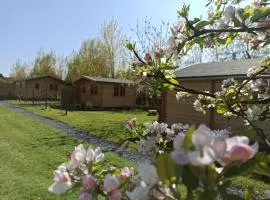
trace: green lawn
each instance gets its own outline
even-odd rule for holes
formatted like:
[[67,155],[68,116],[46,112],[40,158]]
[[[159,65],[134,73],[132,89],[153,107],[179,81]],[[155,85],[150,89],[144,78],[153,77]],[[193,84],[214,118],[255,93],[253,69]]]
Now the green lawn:
[[44,116],[64,122],[69,124],[72,126],[80,129],[102,138],[105,140],[113,142],[118,143],[127,138],[130,137],[130,134],[124,131],[124,124],[126,120],[135,117],[139,120],[139,122],[145,123],[145,122],[157,120],[157,116],[148,116],[147,112],[138,110],[132,111],[69,111],[67,117],[62,110],[49,108],[50,109],[43,109],[42,110],[43,106],[28,104],[22,104],[17,101],[11,101],[12,103],[17,104],[37,114]]
[[[25,199],[35,199],[42,197],[41,199],[54,199],[55,197],[48,194],[47,189],[48,185],[52,183],[52,170],[56,167],[67,152],[80,142],[57,131],[39,123],[24,119],[21,115],[0,107],[0,150],[7,153],[0,154],[0,199],[18,199],[19,195],[25,195]],[[87,112],[81,111],[71,112],[66,116],[59,110],[54,109],[42,110],[40,106],[24,105],[27,109],[39,114],[65,122],[84,130],[89,131],[94,131],[96,135],[110,141],[117,142],[118,137],[122,139],[129,136],[123,132],[123,123],[127,118],[136,117],[144,122],[156,119],[153,117],[149,117],[143,112],[120,112],[116,111],[112,112]],[[270,188],[270,184],[260,180],[252,178],[248,173],[247,175],[235,178],[233,180],[234,185],[244,187],[250,186],[261,194],[265,190]],[[121,166],[132,164],[120,158],[115,154],[107,153],[108,163],[120,163]],[[66,199],[74,199],[74,194],[70,194]],[[7,196],[9,192],[11,196]]]
[[[76,199],[77,193],[71,193],[62,197],[56,196],[47,192],[48,187],[53,181],[52,171],[60,164],[65,161],[66,153],[71,150],[81,142],[61,132],[40,123],[28,119],[23,116],[0,105],[0,189],[0,200],[18,200],[24,199],[28,200],[35,199]],[[105,166],[111,164],[118,166],[131,165],[131,163],[121,158],[117,155],[112,153],[106,153],[106,159]]]

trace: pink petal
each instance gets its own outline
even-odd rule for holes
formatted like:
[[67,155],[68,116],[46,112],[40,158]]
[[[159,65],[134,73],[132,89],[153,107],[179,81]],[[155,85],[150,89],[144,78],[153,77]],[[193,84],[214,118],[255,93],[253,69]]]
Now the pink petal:
[[110,199],[113,200],[121,200],[121,190],[118,189],[113,191],[112,192],[110,195]]
[[252,150],[251,146],[244,144],[238,144],[240,145],[235,145],[231,148],[229,152],[228,151],[229,156],[228,156],[230,161],[245,161],[249,159],[253,152],[253,148]]
[[227,151],[231,151],[229,150],[235,145],[241,144],[245,144],[248,145],[249,143],[249,138],[245,136],[233,136],[235,137],[228,138],[226,139]]
[[224,157],[226,153],[227,146],[225,140],[218,139],[214,140],[214,141],[211,147],[212,147],[215,152],[217,157]]

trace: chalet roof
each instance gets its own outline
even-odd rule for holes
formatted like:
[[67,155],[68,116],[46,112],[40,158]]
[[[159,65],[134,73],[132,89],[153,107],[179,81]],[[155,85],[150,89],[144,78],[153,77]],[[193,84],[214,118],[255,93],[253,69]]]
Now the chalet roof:
[[258,62],[263,59],[259,58],[261,59],[252,59],[238,60],[234,60],[222,62],[211,63],[207,63],[195,64],[179,70],[175,72],[176,77],[180,79],[222,79],[233,76],[241,78],[242,77],[246,77],[247,70],[251,67],[255,66],[259,66]]
[[97,82],[101,82],[114,83],[120,83],[129,84],[133,84],[134,82],[130,80],[124,79],[107,78],[101,77],[95,77],[82,75],[81,78],[77,79],[76,81],[83,78],[89,80]]

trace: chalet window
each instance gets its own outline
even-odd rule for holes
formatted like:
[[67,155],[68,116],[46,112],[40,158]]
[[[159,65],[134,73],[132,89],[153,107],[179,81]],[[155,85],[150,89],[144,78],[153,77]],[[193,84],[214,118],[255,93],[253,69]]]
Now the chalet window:
[[50,84],[50,90],[53,90],[54,87],[53,84]]
[[114,88],[114,96],[119,96],[119,85],[115,85]]
[[56,84],[54,84],[54,90],[57,91],[58,91],[58,85]]
[[35,89],[39,90],[40,86],[39,83],[35,83]]
[[95,85],[91,84],[90,87],[90,94],[93,95],[97,95],[98,91],[98,89],[97,85]]
[[20,88],[22,88],[22,82],[20,82]]
[[82,93],[85,93],[86,91],[86,87],[84,86],[82,86]]
[[120,86],[120,96],[125,96],[125,86]]

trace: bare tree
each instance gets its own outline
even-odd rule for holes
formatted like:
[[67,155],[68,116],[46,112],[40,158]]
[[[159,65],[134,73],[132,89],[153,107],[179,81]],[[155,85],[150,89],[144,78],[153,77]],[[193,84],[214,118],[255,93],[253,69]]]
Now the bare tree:
[[110,76],[113,77],[115,76],[115,72],[117,65],[119,65],[121,55],[120,54],[124,52],[120,51],[124,48],[124,42],[123,44],[124,39],[123,35],[122,35],[118,25],[118,23],[115,18],[110,19],[112,20],[106,21],[105,21],[102,27],[100,32],[101,36],[101,39],[104,44],[106,49],[106,53],[108,56],[107,65],[109,66],[110,72]]
[[143,21],[137,20],[137,22],[136,26],[131,28],[131,30],[134,34],[136,36],[132,38],[136,44],[136,48],[139,53],[144,54],[148,52],[152,52],[157,49],[161,49],[166,43],[168,39],[169,33],[169,23],[167,22],[162,21],[161,23],[157,25],[153,25],[150,19],[146,17]]

